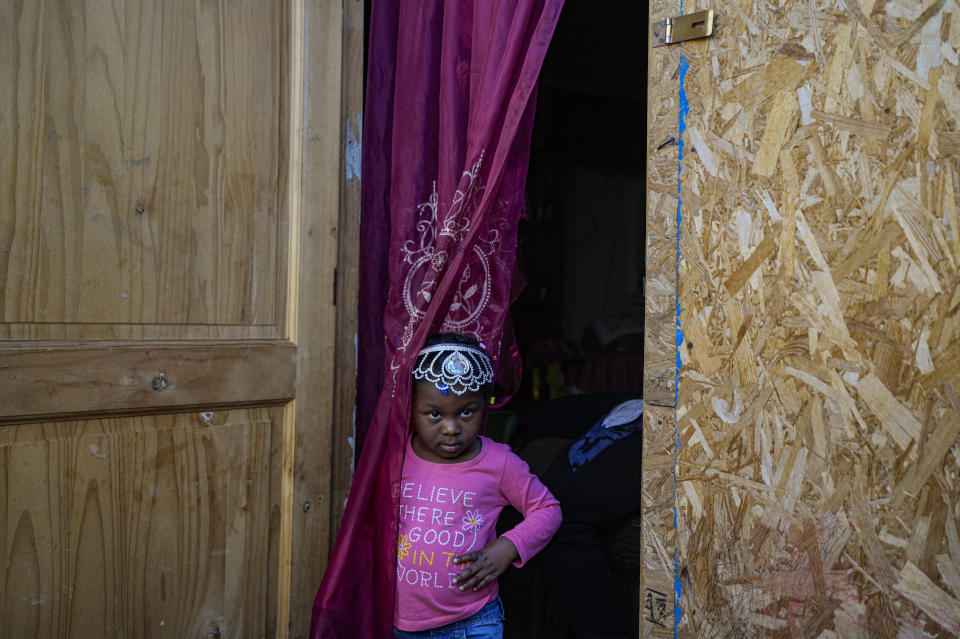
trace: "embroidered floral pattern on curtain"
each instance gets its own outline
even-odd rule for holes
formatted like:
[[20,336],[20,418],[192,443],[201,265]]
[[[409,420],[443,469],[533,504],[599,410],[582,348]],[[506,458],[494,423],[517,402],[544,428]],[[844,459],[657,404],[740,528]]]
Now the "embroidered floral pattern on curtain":
[[[389,367],[395,384],[397,374],[401,369],[401,356],[406,353],[414,335],[414,331],[427,314],[439,280],[452,253],[459,250],[472,225],[477,223],[477,210],[483,188],[479,178],[484,153],[481,149],[480,158],[469,170],[464,171],[461,180],[462,188],[455,191],[451,204],[445,211],[441,211],[435,182],[428,200],[416,206],[421,218],[416,224],[417,240],[405,240],[400,250],[403,256],[403,264],[409,266],[402,288],[402,300],[407,313],[407,322],[402,333],[399,346],[392,359]],[[439,331],[468,334],[482,341],[495,333],[489,328],[485,331],[482,321],[491,297],[495,264],[491,264],[502,248],[502,234],[508,230],[508,222],[501,218],[494,227],[485,228],[485,234],[478,237],[455,285],[455,291]]]

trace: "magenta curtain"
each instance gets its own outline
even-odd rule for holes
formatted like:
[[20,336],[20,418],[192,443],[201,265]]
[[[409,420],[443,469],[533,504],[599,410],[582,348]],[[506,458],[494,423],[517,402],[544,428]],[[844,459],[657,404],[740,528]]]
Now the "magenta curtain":
[[371,20],[363,146],[358,405],[358,425],[366,432],[345,515],[314,606],[311,638],[391,638],[395,589],[397,510],[395,484],[399,479],[408,424],[412,362],[428,333],[439,330],[461,332],[477,337],[494,357],[499,397],[513,392],[519,379],[520,362],[507,320],[514,272],[517,224],[522,211],[537,79],[563,0],[374,0]]

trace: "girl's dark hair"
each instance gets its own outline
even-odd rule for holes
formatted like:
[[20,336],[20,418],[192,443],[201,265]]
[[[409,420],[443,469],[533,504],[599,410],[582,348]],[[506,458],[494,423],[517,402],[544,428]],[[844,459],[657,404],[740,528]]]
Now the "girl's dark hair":
[[448,332],[431,333],[425,340],[424,347],[432,346],[438,344],[458,344],[472,346],[481,350],[485,350],[479,341],[475,338],[464,334]]
[[[443,332],[429,334],[424,343],[424,348],[440,344],[455,344],[473,347],[482,351],[489,356],[482,344],[475,338],[461,333]],[[493,383],[483,384],[479,389],[479,393],[485,398],[491,397],[493,390]],[[439,370],[450,353],[445,353],[434,362],[434,370]],[[418,367],[422,361],[419,355],[416,361]]]

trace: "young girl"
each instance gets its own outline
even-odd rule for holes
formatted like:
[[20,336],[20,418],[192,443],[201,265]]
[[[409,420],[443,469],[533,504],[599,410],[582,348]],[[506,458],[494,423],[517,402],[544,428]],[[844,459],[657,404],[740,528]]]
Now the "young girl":
[[[503,612],[496,579],[510,564],[521,566],[545,546],[561,522],[560,504],[509,448],[480,435],[493,379],[492,362],[477,341],[459,334],[433,334],[418,356],[413,374],[412,433],[408,440],[400,487],[400,523],[397,553],[397,600],[394,638],[436,637],[502,638]],[[516,527],[497,538],[495,528],[500,510],[509,503],[525,517]]]

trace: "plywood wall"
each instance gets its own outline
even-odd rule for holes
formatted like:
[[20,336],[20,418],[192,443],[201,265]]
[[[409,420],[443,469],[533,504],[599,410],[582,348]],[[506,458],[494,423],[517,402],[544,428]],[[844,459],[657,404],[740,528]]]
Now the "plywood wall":
[[[680,134],[678,128],[680,55],[676,49],[663,48],[648,51],[646,250],[645,257],[644,431],[642,468],[643,484],[643,528],[644,560],[641,595],[641,630],[644,637],[673,637],[674,613],[674,564],[675,558],[674,493],[677,376],[676,372],[677,246],[678,181],[677,166]],[[651,3],[650,16],[655,19],[679,14],[679,0],[659,0]]]
[[723,0],[709,5],[718,12],[718,35],[677,49],[690,67],[681,79],[690,110],[684,118],[678,294],[680,307],[677,502],[681,637],[888,637],[955,636],[960,633],[960,237],[958,230],[960,103],[957,50],[960,45],[960,5],[951,0]]

